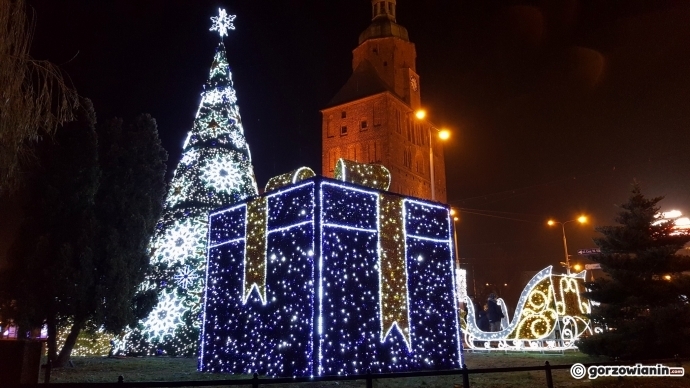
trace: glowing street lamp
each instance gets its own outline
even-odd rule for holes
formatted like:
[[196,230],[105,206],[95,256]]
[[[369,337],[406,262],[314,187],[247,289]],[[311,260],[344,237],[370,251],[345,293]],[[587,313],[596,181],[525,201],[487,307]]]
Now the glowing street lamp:
[[565,255],[565,263],[567,274],[570,275],[570,268],[566,237],[565,232],[565,224],[576,221],[582,224],[587,223],[587,217],[583,215],[575,219],[563,222],[559,222],[554,220],[550,220],[546,223],[550,226],[552,226],[556,224],[560,224],[562,228],[563,243],[564,247]]
[[[439,129],[435,127],[429,123],[428,127],[429,148],[430,170],[431,197],[432,200],[436,201],[435,192],[434,162],[433,155],[433,147],[432,128],[436,131],[439,139],[444,141],[449,139],[451,134],[449,130],[445,129]],[[426,111],[420,109],[415,112],[416,119],[423,120],[426,116]]]

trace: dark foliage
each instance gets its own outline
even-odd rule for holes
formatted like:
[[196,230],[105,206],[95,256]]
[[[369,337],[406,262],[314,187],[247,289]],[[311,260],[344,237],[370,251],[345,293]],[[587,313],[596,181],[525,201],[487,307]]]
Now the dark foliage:
[[[23,328],[37,327],[47,322],[49,333],[49,355],[58,367],[67,361],[80,331],[88,327],[102,327],[115,334],[149,313],[156,302],[155,292],[140,292],[139,287],[149,269],[147,246],[161,213],[165,194],[166,151],[161,146],[155,120],[148,115],[138,116],[130,126],[115,118],[95,128],[96,118],[90,101],[85,100],[77,120],[59,129],[54,139],[41,142],[37,153],[40,163],[29,173],[25,217],[21,232],[12,249],[9,266],[0,276],[0,299],[6,307],[11,304],[12,308],[2,311],[4,316],[13,315]],[[56,329],[71,324],[69,335],[57,355]]]
[[589,292],[584,295],[602,304],[593,308],[591,316],[595,326],[601,327],[604,332],[581,340],[578,344],[579,349],[587,354],[633,359],[661,358],[690,355],[690,273],[690,257],[678,253],[690,239],[690,234],[675,229],[672,222],[660,222],[658,204],[664,197],[647,198],[642,194],[639,185],[635,184],[628,202],[620,206],[622,209],[615,220],[619,225],[596,228],[603,236],[594,240],[602,252],[590,258],[599,263],[607,275],[588,285]]

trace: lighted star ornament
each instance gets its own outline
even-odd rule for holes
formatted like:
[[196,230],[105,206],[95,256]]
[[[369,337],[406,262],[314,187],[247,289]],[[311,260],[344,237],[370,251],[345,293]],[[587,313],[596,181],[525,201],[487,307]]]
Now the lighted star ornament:
[[236,15],[228,15],[224,9],[219,8],[219,16],[215,17],[211,17],[213,24],[209,31],[218,31],[221,38],[228,35],[227,32],[228,29],[232,30],[236,29],[232,23],[236,17]]

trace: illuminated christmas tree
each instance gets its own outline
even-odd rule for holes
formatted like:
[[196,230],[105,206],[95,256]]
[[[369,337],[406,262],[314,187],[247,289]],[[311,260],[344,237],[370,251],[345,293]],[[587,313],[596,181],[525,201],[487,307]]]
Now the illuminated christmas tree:
[[218,31],[221,37],[193,126],[184,143],[181,160],[174,173],[165,205],[165,211],[151,244],[151,260],[154,270],[145,286],[158,290],[159,301],[150,316],[142,322],[139,328],[127,336],[128,350],[150,353],[162,350],[169,354],[194,354],[197,346],[202,292],[205,274],[205,260],[207,240],[207,218],[210,210],[231,204],[258,194],[249,148],[245,139],[236,96],[222,38],[233,25],[234,15],[228,15],[221,8],[219,17],[213,17],[212,31]]

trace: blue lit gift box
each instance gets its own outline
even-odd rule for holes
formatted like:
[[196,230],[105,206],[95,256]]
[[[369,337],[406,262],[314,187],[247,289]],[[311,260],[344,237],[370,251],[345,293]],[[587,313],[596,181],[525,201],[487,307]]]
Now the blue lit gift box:
[[272,179],[262,196],[210,214],[207,271],[199,369],[206,372],[256,373],[274,376],[302,376],[355,374],[387,372],[452,369],[462,366],[462,349],[454,284],[452,224],[448,206],[385,192],[390,179],[385,168],[339,160],[335,180],[315,176],[310,169],[304,168]]

